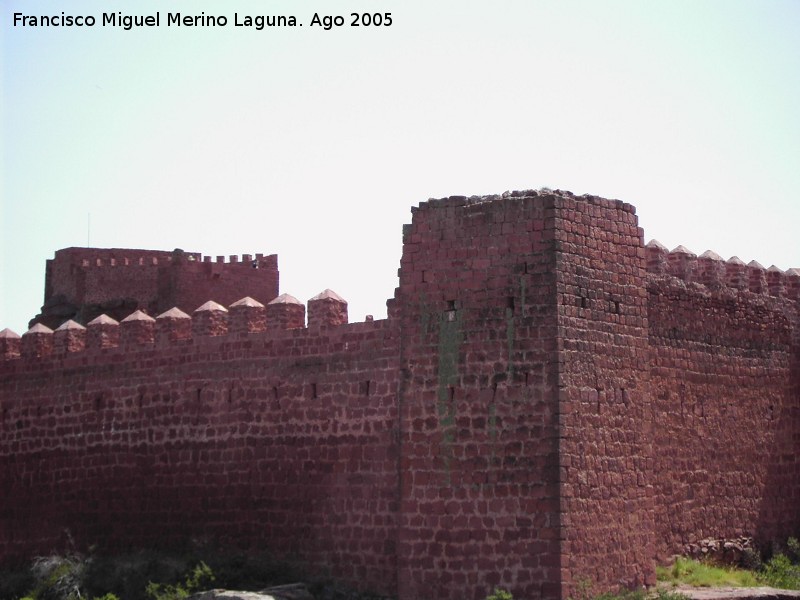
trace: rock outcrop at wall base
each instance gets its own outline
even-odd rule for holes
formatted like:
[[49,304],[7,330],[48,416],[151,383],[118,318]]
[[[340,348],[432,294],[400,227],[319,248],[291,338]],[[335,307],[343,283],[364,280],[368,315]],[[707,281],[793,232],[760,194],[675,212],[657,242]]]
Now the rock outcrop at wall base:
[[287,584],[266,589],[256,592],[246,592],[217,589],[191,595],[187,600],[316,600],[305,584]]

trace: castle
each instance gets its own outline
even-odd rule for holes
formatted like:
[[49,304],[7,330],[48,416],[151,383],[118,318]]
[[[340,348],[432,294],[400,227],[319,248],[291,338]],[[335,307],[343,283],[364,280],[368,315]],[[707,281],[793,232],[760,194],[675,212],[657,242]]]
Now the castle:
[[587,581],[595,592],[655,583],[655,565],[703,538],[731,539],[745,534],[765,543],[800,531],[800,272],[663,247],[654,241],[645,246],[633,206],[617,201],[548,190],[430,200],[413,209],[413,224],[405,226],[398,287],[388,303],[388,318],[348,324],[346,301],[328,290],[304,304],[278,290],[277,258],[244,256],[241,261],[213,261],[191,253],[79,249],[60,250],[48,264],[44,311],[23,337],[5,329],[0,335],[0,560],[6,562],[60,549],[67,529],[80,545],[96,544],[111,551],[205,539],[234,547],[266,549],[312,574],[406,600],[480,600],[498,585],[520,599],[566,599]]

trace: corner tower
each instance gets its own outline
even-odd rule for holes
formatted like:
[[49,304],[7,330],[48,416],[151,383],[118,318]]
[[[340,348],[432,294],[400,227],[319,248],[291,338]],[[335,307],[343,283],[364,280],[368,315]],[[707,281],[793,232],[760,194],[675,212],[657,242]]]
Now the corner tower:
[[421,204],[405,231],[398,292],[389,316],[401,320],[403,377],[401,388],[401,518],[398,549],[400,597],[461,598],[465,589],[481,599],[497,585],[525,598],[566,598],[584,578],[604,589],[653,582],[654,565],[644,560],[652,529],[649,486],[645,474],[651,450],[647,435],[647,331],[643,244],[632,205],[590,197],[575,197],[569,193],[527,191],[489,197],[452,197]]

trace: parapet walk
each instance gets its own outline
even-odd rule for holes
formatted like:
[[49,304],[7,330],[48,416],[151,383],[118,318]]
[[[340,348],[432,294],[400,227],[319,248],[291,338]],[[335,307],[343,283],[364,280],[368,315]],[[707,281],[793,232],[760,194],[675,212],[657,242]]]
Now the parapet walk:
[[[232,304],[227,308],[213,301],[208,301],[196,309],[191,316],[177,308],[173,308],[153,318],[139,309],[119,322],[103,314],[84,326],[72,320],[65,322],[54,331],[38,322],[21,336],[7,328],[0,332],[0,360],[7,361],[22,358],[41,358],[53,355],[65,355],[88,350],[155,345],[162,346],[184,340],[230,335],[244,335],[274,330],[306,328],[306,306],[290,294],[282,294],[265,306],[248,296]],[[348,303],[332,290],[327,289],[308,301],[308,330],[348,324]],[[373,317],[367,316],[366,320],[371,321]]]

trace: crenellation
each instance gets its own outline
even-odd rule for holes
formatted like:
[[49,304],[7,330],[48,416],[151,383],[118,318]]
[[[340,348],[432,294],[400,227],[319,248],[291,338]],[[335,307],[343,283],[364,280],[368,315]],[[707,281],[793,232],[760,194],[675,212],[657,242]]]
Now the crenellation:
[[282,294],[266,305],[266,321],[267,329],[285,330],[305,327],[305,306],[296,298],[288,294]]
[[696,255],[692,251],[681,245],[679,245],[670,252],[667,256],[667,269],[669,274],[687,282],[691,281],[692,272],[695,264]]
[[706,286],[711,287],[717,287],[725,284],[725,262],[723,258],[715,252],[708,250],[697,259],[694,269],[696,280]]
[[324,326],[334,326],[348,323],[348,317],[347,302],[337,294],[329,289],[327,289],[312,298],[308,301],[308,324],[309,328],[314,328]]
[[779,297],[784,297],[786,294],[786,290],[784,282],[784,273],[777,266],[773,265],[766,270],[766,288],[770,296]]
[[742,290],[748,287],[745,262],[733,255],[726,263],[726,279],[727,285],[735,289]]
[[19,359],[21,352],[21,337],[15,332],[5,327],[0,333],[0,359],[5,360],[10,360]]
[[266,309],[264,305],[250,297],[245,297],[230,305],[230,332],[237,335],[246,335],[252,333],[257,333],[265,331],[267,327],[266,314]]
[[53,330],[42,324],[36,324],[22,335],[21,357],[26,358],[40,358],[51,355],[53,348]]
[[153,344],[155,339],[155,320],[141,310],[137,310],[125,318],[120,323],[120,339],[121,345],[127,347]]
[[100,350],[117,347],[120,341],[120,327],[119,322],[104,314],[90,321],[87,325],[87,348],[90,349]]
[[85,324],[101,314],[120,320],[138,308],[155,315],[175,306],[188,313],[212,297],[226,305],[248,294],[265,304],[278,295],[279,275],[276,255],[258,255],[254,261],[251,254],[243,254],[243,263],[237,257],[228,262],[223,258],[214,264],[201,254],[177,249],[171,252],[119,249],[68,248],[57,251],[54,259],[47,261],[44,304],[40,313],[30,323],[40,322],[54,329],[69,319]]
[[746,265],[748,288],[752,293],[759,294],[766,294],[767,289],[765,268],[761,264],[754,260]]
[[786,271],[784,275],[785,288],[787,297],[797,303],[800,303],[800,270],[792,268]]
[[221,305],[212,301],[208,301],[196,309],[192,316],[192,337],[199,338],[205,336],[215,336],[226,335],[228,332],[228,309]]
[[54,331],[53,340],[55,352],[59,354],[65,354],[83,351],[86,347],[87,329],[80,324],[74,321],[70,320],[60,326]]
[[665,275],[667,271],[667,258],[669,251],[665,246],[656,240],[654,239],[646,244],[647,268],[648,272]]
[[174,307],[157,316],[155,328],[156,338],[156,343],[161,346],[172,344],[179,341],[192,339],[192,317],[182,311],[176,307]]

